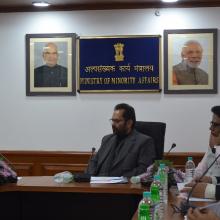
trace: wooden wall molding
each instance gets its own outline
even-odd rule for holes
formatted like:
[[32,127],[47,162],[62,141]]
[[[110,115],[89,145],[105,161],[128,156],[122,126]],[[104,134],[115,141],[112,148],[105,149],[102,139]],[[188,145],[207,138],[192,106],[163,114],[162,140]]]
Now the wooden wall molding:
[[[91,155],[91,152],[59,151],[0,151],[11,163],[18,175],[19,176],[50,176],[63,171],[67,170],[74,173],[79,173],[84,172],[87,166],[89,159]],[[188,156],[192,156],[196,166],[202,158],[205,152],[173,152],[164,158],[173,161],[174,167],[180,169],[184,170],[184,167]]]
[[17,171],[15,172],[19,171],[19,175],[22,176],[33,176],[34,172],[33,171],[34,167],[34,163],[19,163],[13,162],[15,163],[12,163],[13,168]]
[[73,164],[75,163],[69,164],[60,164],[46,163],[42,163],[42,175],[45,176],[49,176],[54,175],[56,173],[64,171],[69,171],[73,173],[80,173],[87,169],[87,163],[85,164]]
[[[174,162],[173,163],[173,164],[175,168],[183,170],[185,169],[185,164],[187,160],[188,155],[193,157],[193,160],[197,167],[198,164],[202,159],[205,153],[203,152],[173,152],[168,155],[169,156],[165,156],[165,159],[167,159]],[[166,153],[164,154],[166,155]]]

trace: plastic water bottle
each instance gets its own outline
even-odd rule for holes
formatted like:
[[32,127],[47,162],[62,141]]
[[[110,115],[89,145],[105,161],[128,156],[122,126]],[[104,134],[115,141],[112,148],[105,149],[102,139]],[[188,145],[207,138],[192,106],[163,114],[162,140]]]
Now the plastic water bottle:
[[58,173],[54,175],[54,181],[57,183],[69,183],[73,181],[73,177],[74,177],[72,173],[68,171],[63,171],[65,172]]
[[154,204],[159,202],[160,200],[160,185],[161,187],[160,181],[160,177],[157,175],[154,176],[154,181],[152,183],[150,188],[151,192],[151,198]]
[[138,208],[138,220],[152,220],[153,212],[153,203],[151,199],[151,193],[149,192],[143,192],[143,198],[140,202]]
[[185,180],[183,181],[188,182],[189,182],[193,179],[195,171],[195,165],[193,161],[192,157],[188,157],[188,159],[185,165]]
[[154,181],[152,183],[150,188],[151,192],[151,198],[153,202],[154,208],[154,218],[152,219],[156,220],[160,220],[161,213],[160,209],[161,205],[160,206],[160,201],[162,197],[162,189],[160,181],[160,177],[159,175],[155,175],[154,177]]
[[165,168],[165,164],[160,164],[159,171],[160,180],[163,190],[163,203],[167,203],[168,199],[168,178],[167,169]]

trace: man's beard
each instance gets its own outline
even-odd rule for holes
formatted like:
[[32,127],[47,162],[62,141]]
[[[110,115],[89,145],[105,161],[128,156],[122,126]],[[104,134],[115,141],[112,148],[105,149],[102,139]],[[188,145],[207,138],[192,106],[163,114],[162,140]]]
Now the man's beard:
[[127,136],[127,131],[125,129],[121,130],[119,130],[116,128],[112,126],[112,130],[115,135],[119,137],[123,137]]
[[194,63],[189,61],[190,60],[184,59],[183,62],[188,66],[191,68],[198,68],[198,67],[200,64],[200,62],[198,62]]

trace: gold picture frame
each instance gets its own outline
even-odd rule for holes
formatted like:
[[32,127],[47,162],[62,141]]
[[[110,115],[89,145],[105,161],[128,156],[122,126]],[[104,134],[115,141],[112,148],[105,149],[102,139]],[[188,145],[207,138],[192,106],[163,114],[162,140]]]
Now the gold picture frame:
[[[177,30],[164,30],[164,94],[206,94],[217,93],[217,29],[179,29]],[[191,55],[187,55],[187,53],[191,53]],[[193,47],[195,49],[188,49]]]
[[45,96],[76,95],[76,75],[75,71],[76,41],[76,34],[68,33],[60,33],[56,34],[27,34],[26,37],[26,96]]

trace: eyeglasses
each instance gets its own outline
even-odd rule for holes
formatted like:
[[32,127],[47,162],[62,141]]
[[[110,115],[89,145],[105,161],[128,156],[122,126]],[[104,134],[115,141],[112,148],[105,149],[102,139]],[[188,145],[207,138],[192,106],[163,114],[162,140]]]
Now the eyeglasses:
[[220,126],[220,123],[218,123],[211,121],[210,124],[211,127],[216,127]]
[[111,124],[116,123],[117,124],[123,121],[126,121],[123,119],[109,119],[109,120]]

